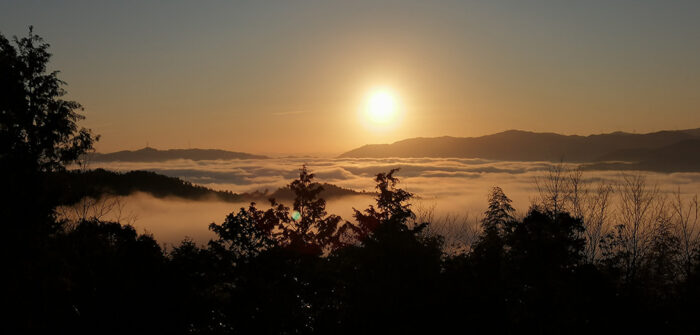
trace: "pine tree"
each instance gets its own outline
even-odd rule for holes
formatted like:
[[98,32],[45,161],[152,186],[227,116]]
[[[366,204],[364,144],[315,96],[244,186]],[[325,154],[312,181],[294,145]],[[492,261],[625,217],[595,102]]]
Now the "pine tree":
[[507,197],[501,188],[496,186],[492,188],[489,196],[488,207],[484,214],[484,219],[482,220],[482,224],[485,234],[497,234],[501,237],[507,225],[510,222],[514,221],[514,209],[511,204],[512,201]]

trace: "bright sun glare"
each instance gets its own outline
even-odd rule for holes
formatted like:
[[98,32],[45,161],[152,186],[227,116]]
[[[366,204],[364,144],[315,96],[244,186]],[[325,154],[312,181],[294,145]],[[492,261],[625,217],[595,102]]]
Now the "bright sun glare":
[[373,91],[368,95],[365,108],[365,113],[367,118],[371,124],[382,126],[390,125],[396,121],[398,112],[397,101],[393,93],[386,89],[378,89]]

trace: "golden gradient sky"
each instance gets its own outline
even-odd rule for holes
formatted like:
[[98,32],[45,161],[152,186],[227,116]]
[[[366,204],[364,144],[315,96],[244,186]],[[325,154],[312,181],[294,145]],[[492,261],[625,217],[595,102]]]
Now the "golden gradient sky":
[[[258,153],[321,153],[336,154],[364,144],[391,142],[410,137],[449,136],[477,136],[509,129],[558,132],[568,134],[589,134],[620,130],[641,132],[700,127],[700,1],[370,1],[110,2],[94,1],[51,3],[12,0],[0,2],[0,32],[6,35],[24,35],[29,24],[52,45],[53,67],[61,71],[71,97],[85,105],[86,125],[103,136],[97,147],[100,152],[141,148],[147,144],[159,148],[218,148]],[[376,86],[392,87],[405,111],[401,124],[389,131],[366,129],[357,114],[369,90]]]

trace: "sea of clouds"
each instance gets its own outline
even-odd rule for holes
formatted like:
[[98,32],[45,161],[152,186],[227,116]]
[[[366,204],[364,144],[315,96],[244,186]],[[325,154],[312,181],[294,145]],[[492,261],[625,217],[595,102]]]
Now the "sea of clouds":
[[[505,162],[476,159],[395,158],[383,159],[362,159],[299,157],[248,160],[225,160],[203,161],[179,160],[143,163],[125,162],[91,163],[90,168],[103,168],[117,171],[146,170],[182,179],[218,190],[227,190],[239,193],[257,190],[274,190],[289,183],[298,176],[299,169],[304,163],[316,176],[316,180],[360,191],[374,191],[373,175],[398,168],[401,187],[415,194],[414,207],[418,212],[432,211],[434,217],[460,217],[474,225],[486,206],[487,195],[492,186],[500,186],[513,201],[514,208],[522,213],[537,199],[538,192],[535,180],[545,175],[552,166],[550,162]],[[243,203],[227,203],[216,201],[188,201],[180,199],[157,199],[145,194],[136,194],[126,199],[122,212],[130,214],[134,225],[137,229],[151,233],[161,242],[171,244],[178,242],[187,236],[203,244],[212,236],[207,227],[210,222],[222,222],[227,214],[247,204]],[[662,173],[619,171],[586,171],[583,175],[582,182],[593,187],[601,183],[614,184],[620,181],[624,174],[640,173],[646,175],[649,185],[658,185],[663,192],[674,192],[678,190],[685,195],[700,194],[700,173]],[[333,199],[328,202],[328,211],[352,220],[352,208],[361,209],[374,202],[370,196],[352,196],[339,199]],[[576,168],[572,163],[567,168]],[[258,204],[265,209],[266,204]]]

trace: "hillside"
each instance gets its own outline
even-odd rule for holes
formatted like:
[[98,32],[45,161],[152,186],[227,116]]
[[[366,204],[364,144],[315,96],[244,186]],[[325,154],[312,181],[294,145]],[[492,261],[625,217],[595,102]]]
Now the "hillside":
[[132,171],[124,173],[110,171],[102,169],[97,169],[86,171],[70,171],[55,173],[52,177],[59,188],[59,192],[62,204],[74,204],[84,197],[98,197],[107,194],[111,195],[126,196],[139,191],[160,198],[172,196],[192,200],[209,200],[213,199],[232,202],[242,200],[241,196],[231,192],[217,191],[182,180],[178,178],[165,176],[149,171]]
[[[158,198],[169,197],[176,197],[191,200],[215,200],[229,202],[263,201],[272,198],[279,200],[294,200],[294,195],[288,187],[283,187],[271,192],[267,190],[237,194],[229,191],[218,191],[191,183],[175,177],[170,177],[148,171],[132,171],[123,173],[99,169],[85,171],[68,171],[51,174],[52,184],[56,185],[55,193],[61,204],[68,205],[76,203],[83,197],[91,197],[96,198],[107,194],[111,195],[126,196],[138,192],[146,193]],[[353,195],[359,195],[364,193],[330,184],[322,183],[324,190],[319,194],[326,199]]]

